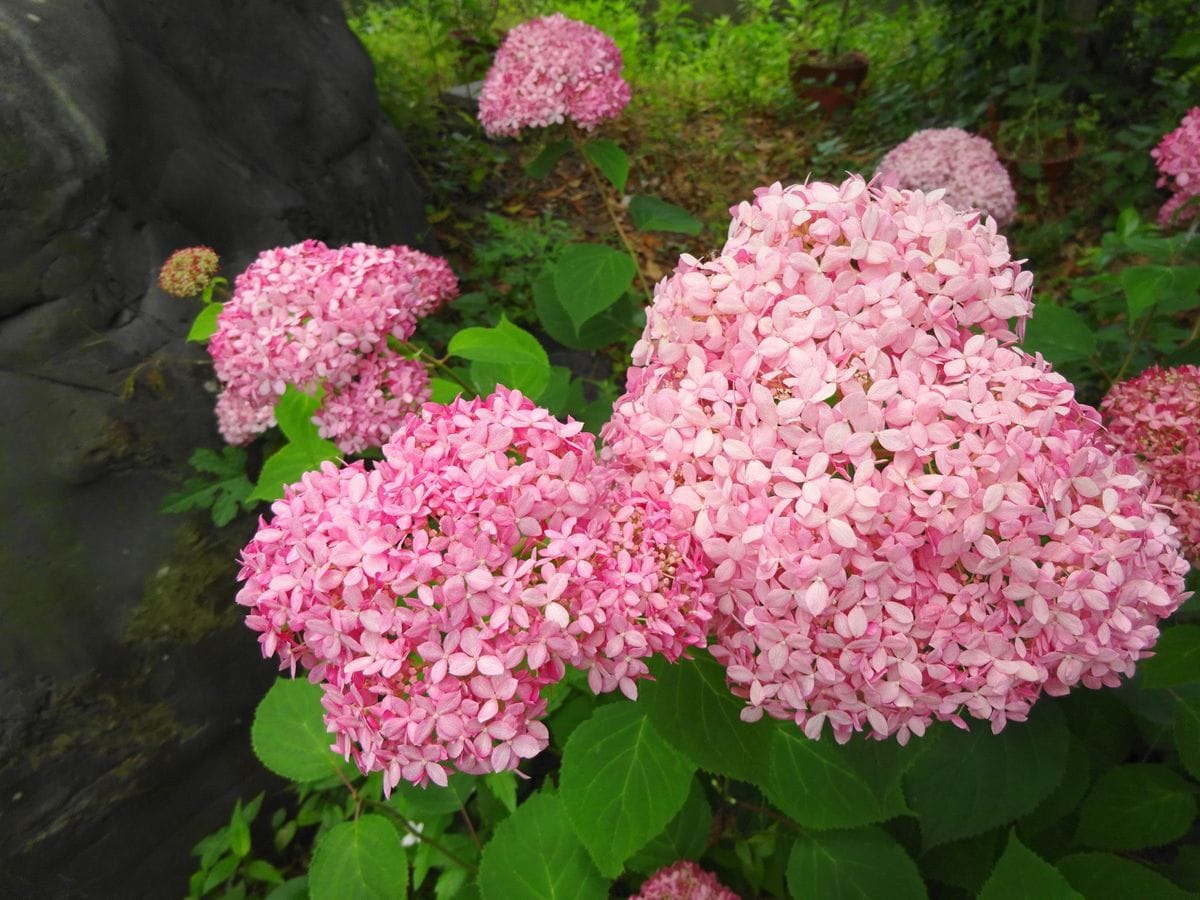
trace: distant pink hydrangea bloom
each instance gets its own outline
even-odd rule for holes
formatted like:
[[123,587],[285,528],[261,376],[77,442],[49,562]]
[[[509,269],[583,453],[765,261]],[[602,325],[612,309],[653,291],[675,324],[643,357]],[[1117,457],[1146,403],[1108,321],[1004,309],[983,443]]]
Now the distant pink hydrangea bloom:
[[894,178],[897,187],[928,192],[943,188],[945,201],[958,210],[979,209],[994,217],[1001,226],[1011,221],[1017,210],[1017,199],[1009,174],[999,159],[991,143],[984,137],[971,134],[959,128],[919,130],[886,154],[878,165],[877,173]]
[[236,280],[233,294],[218,316],[216,332],[207,344],[222,391],[215,406],[221,433],[230,444],[244,444],[275,423],[273,407],[289,383],[308,393],[324,385],[326,398],[315,416],[321,435],[334,441],[344,453],[356,452],[384,441],[406,416],[429,397],[428,377],[419,365],[400,359],[388,347],[389,336],[403,341],[413,334],[417,320],[458,294],[457,281],[446,261],[403,246],[381,248],[359,243],[335,249],[313,239],[296,245],[264,251]]
[[629,900],[740,900],[739,896],[719,882],[714,874],[703,869],[695,862],[683,860],[659,870],[644,882],[638,894],[634,895]]
[[1169,504],[1176,527],[1180,530],[1185,554],[1195,565],[1200,565],[1200,366],[1186,365],[1173,368],[1152,367],[1134,378],[1114,385],[1101,403],[1101,409],[1111,437],[1126,452],[1134,454],[1149,471],[1164,494],[1163,500]]
[[622,57],[614,41],[598,29],[558,13],[528,21],[512,29],[498,50],[479,97],[479,120],[490,136],[514,136],[525,127],[543,127],[570,119],[587,131],[618,116],[631,99],[630,87],[621,75]]
[[[1179,126],[1164,137],[1156,148],[1150,151],[1160,173],[1157,186],[1170,188],[1172,195],[1160,210],[1158,222],[1164,228],[1176,224],[1177,211],[1191,199],[1200,195],[1200,107],[1193,107],[1183,118]],[[1195,216],[1196,211],[1194,206],[1179,215],[1179,222],[1187,222]]]
[[1176,532],[1132,456],[1109,452],[1095,411],[1076,402],[1071,384],[1013,345],[1031,306],[1031,275],[1014,262],[994,223],[918,192],[872,187],[856,175],[842,183],[760,188],[754,201],[735,207],[728,241],[719,257],[703,262],[685,256],[673,276],[660,283],[621,398],[603,432],[608,463],[629,465],[635,485],[660,487],[682,525],[699,540],[712,569],[706,585],[718,596],[714,657],[724,664],[734,693],[748,700],[744,720],[770,715],[794,721],[815,739],[828,723],[839,742],[860,731],[905,741],[935,718],[965,726],[964,714],[991,721],[994,730],[1024,719],[1040,694],[1117,684],[1155,644],[1158,622],[1182,603],[1184,571]]
[[200,295],[216,276],[219,269],[219,255],[209,246],[194,246],[176,250],[170,255],[161,268],[158,280],[159,287],[165,292],[177,297],[186,298]]
[[592,689],[636,695],[635,680],[647,674],[645,659],[657,651],[674,661],[690,646],[703,646],[715,599],[703,589],[701,551],[688,534],[671,523],[665,504],[651,494],[644,496],[596,461],[593,438],[576,421],[560,422],[516,392],[500,389],[489,398],[427,406],[404,421],[372,468],[360,462],[339,469],[330,462],[289,488],[243,553],[239,602],[266,655],[278,655],[282,669],[303,666],[325,689],[326,725],[336,734],[335,747],[365,772],[382,771],[388,791],[401,781],[446,785],[447,765],[472,774],[512,770],[547,746],[542,689],[560,679],[568,665],[587,670]]

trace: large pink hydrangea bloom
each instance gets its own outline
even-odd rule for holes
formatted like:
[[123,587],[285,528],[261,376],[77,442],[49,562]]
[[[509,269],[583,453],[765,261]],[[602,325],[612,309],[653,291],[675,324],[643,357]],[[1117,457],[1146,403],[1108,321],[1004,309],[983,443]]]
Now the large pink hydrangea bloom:
[[984,137],[971,134],[959,128],[919,130],[886,154],[878,165],[877,173],[894,179],[894,184],[901,188],[931,192],[942,188],[945,201],[958,210],[979,209],[993,216],[1001,226],[1011,221],[1017,210],[1017,199],[1009,174],[999,159],[991,143]]
[[689,860],[681,860],[656,872],[644,882],[637,894],[632,896],[629,900],[740,900],[739,896],[719,882],[715,875]]
[[382,770],[388,790],[400,781],[446,783],[448,765],[472,774],[513,769],[547,745],[542,689],[561,678],[567,665],[586,670],[595,691],[620,689],[632,698],[652,652],[677,660],[688,646],[703,645],[715,599],[703,590],[700,546],[671,520],[666,502],[596,463],[593,438],[576,421],[563,424],[516,392],[500,389],[488,399],[425,405],[420,415],[410,415],[383,449],[384,460],[370,468],[360,462],[339,469],[329,462],[290,487],[244,551],[238,603],[249,608],[247,625],[259,633],[264,655],[278,655],[282,669],[302,666],[323,685],[327,725],[336,735],[335,747],[366,772]]
[[1158,218],[1159,224],[1164,228],[1176,224],[1177,213],[1180,221],[1188,221],[1196,215],[1195,206],[1179,213],[1180,208],[1191,199],[1200,195],[1200,107],[1193,107],[1183,118],[1179,126],[1163,137],[1159,145],[1151,151],[1160,175],[1156,186],[1169,188],[1173,194],[1160,210]]
[[498,50],[479,95],[479,120],[490,136],[514,136],[525,127],[543,127],[570,119],[587,131],[603,122],[617,117],[631,99],[630,87],[621,75],[622,57],[613,40],[598,29],[558,13],[523,23],[511,30]]
[[314,418],[321,433],[349,454],[381,443],[428,395],[428,377],[421,365],[401,359],[388,349],[387,338],[408,339],[418,320],[458,294],[457,281],[446,261],[403,246],[381,248],[359,243],[335,249],[313,239],[296,245],[264,251],[236,280],[233,294],[218,316],[217,330],[207,345],[222,389],[216,405],[219,429],[229,444],[244,444],[275,423],[273,407],[289,383],[309,393],[324,385],[324,402]]
[[1137,456],[1163,491],[1182,539],[1184,551],[1193,564],[1200,565],[1200,366],[1187,365],[1171,368],[1152,367],[1134,378],[1114,385],[1100,404],[1111,437],[1122,450]]
[[1133,458],[1108,452],[1096,412],[1076,402],[1071,384],[1017,348],[1009,320],[1019,323],[1031,312],[1031,275],[1014,262],[994,224],[918,192],[873,188],[857,175],[840,184],[774,185],[734,209],[729,239],[719,257],[703,263],[689,257],[658,287],[622,398],[604,432],[609,463],[628,465],[636,485],[657,485],[701,544],[714,570],[706,582],[719,599],[714,651],[751,721],[764,713],[794,721],[815,738],[827,722],[839,741],[860,730],[905,741],[935,718],[964,725],[964,713],[990,721],[995,730],[1025,717],[1039,694],[1115,684],[1156,641],[1158,621],[1182,603],[1184,563],[1175,531]]

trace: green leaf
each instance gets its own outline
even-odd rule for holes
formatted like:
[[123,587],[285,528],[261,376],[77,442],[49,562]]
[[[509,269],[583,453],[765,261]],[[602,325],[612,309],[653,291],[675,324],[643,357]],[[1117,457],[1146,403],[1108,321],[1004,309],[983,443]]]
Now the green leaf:
[[255,754],[268,769],[285,778],[302,783],[321,780],[343,771],[343,760],[330,749],[332,738],[325,728],[321,703],[322,689],[306,680],[278,678],[258,706],[251,730],[251,740]]
[[1200,779],[1200,699],[1193,697],[1178,697],[1173,727],[1175,743],[1183,767],[1195,778]]
[[308,394],[297,389],[294,385],[287,384],[283,393],[275,405],[274,416],[281,431],[290,442],[302,444],[320,441],[318,430],[313,418],[319,408],[324,395],[324,387],[318,388],[314,394]]
[[532,288],[535,309],[542,327],[551,338],[566,347],[583,350],[593,350],[620,342],[631,330],[631,303],[625,295],[606,310],[590,318],[578,328],[559,298],[554,281],[554,268],[547,268],[533,281]]
[[584,153],[603,173],[619,193],[624,193],[630,166],[628,158],[624,151],[612,140],[600,139],[587,142],[583,147]]
[[1020,843],[1015,832],[1010,833],[1008,844],[995,869],[978,896],[979,900],[1023,900],[1030,897],[1039,900],[1084,900],[1083,896],[1074,890],[1063,874]]
[[531,398],[539,396],[550,381],[550,363],[545,351],[535,337],[512,323],[502,313],[500,320],[494,328],[474,327],[463,329],[452,337],[448,346],[448,353],[472,361],[471,375],[480,396],[488,396],[499,383],[521,392]]
[[531,178],[540,179],[545,177],[551,172],[558,160],[570,150],[572,145],[567,141],[555,141],[546,144],[537,157],[525,166],[525,171]]
[[1061,782],[1036,808],[1020,820],[1020,834],[1028,840],[1031,836],[1040,834],[1051,828],[1059,827],[1062,820],[1075,811],[1091,784],[1091,764],[1088,750],[1081,741],[1072,736],[1069,744],[1068,759]]
[[583,324],[612,306],[632,284],[636,273],[635,264],[627,253],[600,244],[571,244],[564,249],[554,267],[553,281],[556,294],[578,334]]
[[1042,303],[1036,305],[1032,317],[1028,320],[1022,346],[1029,353],[1039,353],[1056,365],[1076,360],[1087,359],[1095,353],[1095,339],[1091,328],[1085,319],[1073,310],[1065,307]]
[[1156,304],[1160,294],[1171,279],[1171,271],[1169,267],[1153,265],[1142,265],[1125,268],[1119,274],[1119,281],[1125,294],[1129,318],[1132,322]]
[[928,897],[927,892],[915,863],[895,840],[880,828],[872,827],[849,831],[809,832],[798,837],[791,852],[787,869],[787,883],[790,896],[796,900],[828,900],[884,898],[895,900]]
[[249,826],[243,815],[241,802],[239,798],[230,819],[229,830],[229,844],[233,854],[240,859],[245,857],[251,849],[251,838]]
[[298,482],[305,473],[317,469],[323,461],[337,459],[339,452],[333,442],[323,441],[320,445],[288,443],[265,460],[259,479],[248,499],[270,501],[282,498],[285,486]]
[[457,773],[449,777],[447,786],[443,788],[432,784],[420,787],[402,780],[393,791],[388,802],[408,818],[419,820],[449,813],[457,813],[471,796],[475,789],[475,777]]
[[256,859],[249,862],[243,871],[248,879],[274,885],[281,885],[285,882],[283,876],[275,866],[263,860]]
[[684,805],[664,829],[627,860],[627,869],[648,875],[678,860],[685,859],[698,859],[703,853],[708,843],[712,819],[711,811],[703,789],[694,778]]
[[644,196],[635,196],[630,200],[629,213],[633,223],[639,230],[676,232],[691,235],[698,235],[703,227],[701,221],[683,208],[654,197]]
[[511,813],[515,811],[517,804],[517,787],[515,774],[511,771],[505,771],[496,773],[487,774],[483,776],[483,784],[492,795]]
[[438,377],[430,378],[431,402],[447,405],[463,393],[463,386],[455,381]]
[[830,738],[811,740],[796,726],[778,728],[772,739],[769,781],[765,792],[773,803],[799,824],[816,829],[836,829],[876,823],[894,816],[905,810],[891,808],[887,796],[877,793],[845,746],[839,745]]
[[972,837],[940,845],[924,853],[919,860],[920,870],[932,880],[962,888],[972,896],[976,895],[993,870],[1008,838],[1008,829],[997,828]]
[[[1118,217],[1115,230],[1118,236],[1122,238],[1126,238],[1136,233],[1140,225],[1140,218],[1136,210],[1132,208],[1127,208],[1122,211]],[[1118,159],[1121,157],[1118,153]]]
[[266,900],[308,900],[309,896],[308,875],[303,875],[288,880],[274,889],[267,895]]
[[311,900],[398,900],[407,896],[408,870],[407,858],[400,836],[393,825],[384,816],[367,814],[354,821],[340,823],[327,832],[315,847],[308,875]]
[[1157,900],[1184,900],[1195,895],[1183,891],[1162,875],[1136,862],[1106,853],[1080,853],[1064,857],[1056,861],[1055,865],[1073,887],[1090,900],[1129,900],[1133,898],[1153,898]]
[[239,859],[232,855],[221,858],[208,873],[203,886],[203,893],[207,894],[226,882],[235,872],[239,863]]
[[739,715],[744,702],[730,694],[723,669],[706,651],[693,651],[694,658],[672,665],[658,658],[650,664],[656,680],[639,686],[639,706],[643,706],[656,730],[702,769],[765,787],[770,763],[771,738],[776,726],[773,720],[765,719],[755,723],[742,722]]
[[1186,833],[1196,817],[1196,802],[1189,783],[1168,766],[1151,764],[1127,764],[1106,772],[1096,781],[1081,807],[1076,840],[1085,846],[1108,850],[1136,850],[1170,843]]
[[937,739],[918,759],[905,779],[909,804],[918,815],[924,848],[987,831],[1028,813],[1055,790],[1064,777],[1070,739],[1060,711],[1050,702],[1037,703],[1027,723],[1010,723],[997,735],[992,734],[986,723],[978,723],[968,732],[948,727],[939,727]]
[[540,793],[527,799],[513,814],[498,825],[492,838],[483,849],[479,872],[479,884],[484,900],[587,900],[608,898],[608,883],[595,868],[587,852],[576,835],[559,798],[545,793]]
[[181,490],[167,495],[160,508],[163,513],[181,513],[194,508],[210,508],[214,524],[221,528],[234,518],[240,505],[247,508],[253,505],[248,499],[253,487],[245,473],[246,453],[241,448],[226,446],[220,453],[204,448],[196,450],[189,459],[193,468],[214,478],[190,478]]
[[1141,686],[1148,688],[1164,688],[1200,682],[1200,626],[1176,624],[1163,630],[1154,649],[1154,656],[1139,663],[1139,670],[1142,676]]
[[686,800],[695,767],[659,735],[638,704],[616,703],[598,708],[591,718],[576,728],[564,748],[560,777],[560,795],[564,808],[584,845],[603,874],[613,878],[622,871],[622,864],[670,821]]
[[186,337],[186,341],[202,343],[208,341],[215,333],[217,329],[217,318],[223,306],[221,303],[213,302],[203,307],[192,324]]
[[550,379],[546,388],[539,397],[534,398],[534,402],[550,411],[554,415],[561,418],[565,415],[570,391],[571,370],[566,367],[554,365],[551,369]]

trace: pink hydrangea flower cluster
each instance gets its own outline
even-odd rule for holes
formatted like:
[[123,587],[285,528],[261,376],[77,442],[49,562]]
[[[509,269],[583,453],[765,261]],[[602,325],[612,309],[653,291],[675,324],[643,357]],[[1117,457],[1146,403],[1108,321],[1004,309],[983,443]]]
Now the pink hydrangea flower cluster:
[[514,136],[525,127],[546,127],[570,119],[587,131],[606,120],[615,119],[628,104],[632,91],[621,75],[622,57],[614,41],[598,29],[558,13],[526,22],[511,30],[498,50],[479,95],[479,120],[490,136]]
[[308,393],[324,386],[324,400],[314,419],[322,435],[350,454],[384,442],[406,416],[429,397],[428,376],[422,364],[399,357],[388,348],[388,338],[404,340],[413,334],[417,321],[457,295],[457,281],[446,261],[403,246],[381,248],[360,243],[334,249],[310,239],[297,245],[266,250],[236,279],[233,295],[218,315],[217,330],[207,345],[222,391],[215,405],[220,431],[229,444],[243,444],[275,424],[273,407],[289,383]]
[[330,462],[287,489],[244,552],[238,603],[249,608],[247,624],[259,634],[264,655],[278,655],[282,668],[305,667],[323,685],[327,725],[336,735],[335,749],[353,759],[363,772],[382,771],[389,790],[401,780],[446,785],[447,764],[472,774],[512,769],[547,746],[544,687],[561,679],[567,665],[586,670],[594,691],[621,690],[632,698],[652,652],[676,660],[688,646],[703,645],[715,600],[704,588],[700,546],[671,521],[668,505],[652,493],[643,494],[595,461],[594,438],[577,422],[562,423],[517,393],[501,388],[489,398],[427,406],[406,418],[372,468],[360,462],[339,469]]
[[878,174],[892,178],[897,187],[928,192],[943,189],[945,201],[958,210],[980,209],[994,217],[1001,226],[1010,222],[1016,213],[1017,199],[1009,174],[999,159],[991,143],[984,137],[971,134],[959,128],[919,130],[886,154],[878,165]]
[[687,860],[682,860],[659,870],[644,882],[638,894],[634,895],[630,900],[739,900],[738,895],[720,883],[714,874],[703,869],[697,863]]
[[1179,213],[1181,208],[1191,199],[1200,195],[1200,105],[1188,111],[1177,128],[1165,135],[1157,147],[1150,151],[1159,171],[1158,187],[1168,187],[1173,194],[1160,210],[1158,218],[1160,226],[1165,228],[1176,224],[1177,213],[1180,222],[1190,221],[1196,214],[1195,205]]
[[1182,603],[1184,571],[1175,530],[1133,457],[1107,451],[1097,412],[1077,403],[1070,383],[1016,347],[1010,320],[1020,323],[1031,311],[1031,275],[1010,258],[1006,242],[978,212],[959,213],[933,195],[873,186],[856,175],[842,183],[760,188],[754,201],[734,208],[729,238],[719,257],[703,262],[685,256],[673,276],[659,284],[622,398],[603,434],[609,464],[629,466],[636,486],[657,485],[702,546],[713,570],[706,583],[719,599],[713,655],[725,665],[733,692],[749,701],[742,718],[791,718],[815,739],[828,723],[839,742],[860,731],[905,741],[935,718],[964,726],[964,714],[990,720],[994,730],[1025,717],[1039,694],[1116,684],[1154,644],[1159,620]]
[[1196,565],[1200,565],[1200,366],[1186,365],[1172,368],[1152,367],[1134,378],[1114,385],[1100,404],[1111,437],[1123,451],[1134,454],[1150,472],[1168,502],[1187,557]]

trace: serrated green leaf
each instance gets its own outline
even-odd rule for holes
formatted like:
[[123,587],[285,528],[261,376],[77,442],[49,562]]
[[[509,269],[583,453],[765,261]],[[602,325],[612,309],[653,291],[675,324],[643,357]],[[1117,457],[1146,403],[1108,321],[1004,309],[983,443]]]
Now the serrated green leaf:
[[1007,842],[1008,829],[998,828],[972,837],[940,845],[924,853],[919,860],[920,871],[929,879],[962,888],[972,896],[976,895],[993,870]]
[[278,678],[258,706],[251,730],[251,741],[255,754],[268,769],[285,778],[302,783],[322,780],[343,771],[344,761],[330,749],[332,738],[324,725],[321,703],[322,689],[306,680]]
[[311,900],[401,900],[407,896],[408,868],[406,853],[396,828],[383,816],[368,814],[355,820],[341,823],[329,830],[316,845],[308,875]]
[[208,341],[217,331],[217,319],[224,304],[213,302],[204,306],[191,325],[185,341],[201,343]]
[[324,393],[324,387],[319,388],[311,395],[301,391],[293,385],[288,384],[274,407],[274,416],[281,431],[290,442],[301,444],[320,441],[317,425],[313,422],[313,418],[320,406]]
[[285,486],[298,482],[305,473],[319,468],[322,461],[338,459],[339,449],[331,442],[322,440],[319,444],[301,443],[287,443],[265,460],[257,482],[247,499],[271,501],[282,498]]
[[253,487],[245,473],[246,455],[243,449],[227,446],[219,453],[207,448],[197,449],[188,460],[196,471],[215,476],[212,480],[203,477],[189,479],[180,491],[165,496],[159,510],[172,514],[203,508],[210,509],[214,523],[220,528],[233,519],[240,506],[251,507],[248,499]]
[[1173,728],[1175,743],[1182,765],[1195,778],[1200,779],[1200,699],[1193,697],[1178,697]]
[[683,806],[663,830],[632,855],[627,862],[627,869],[648,875],[678,860],[699,858],[707,847],[712,819],[711,811],[703,789],[694,778]]
[[1175,624],[1163,630],[1154,648],[1154,655],[1138,664],[1142,678],[1141,683],[1144,688],[1164,688],[1200,682],[1200,626]]
[[515,811],[517,804],[517,786],[515,774],[511,771],[505,771],[483,775],[483,783],[487,790],[511,813]]
[[1048,360],[1056,365],[1072,361],[1090,358],[1096,351],[1094,334],[1086,320],[1073,310],[1065,307],[1042,303],[1036,305],[1032,316],[1027,323],[1022,347],[1029,353],[1040,353]]
[[1171,278],[1171,271],[1169,267],[1153,265],[1129,266],[1119,273],[1119,281],[1126,298],[1127,310],[1131,321],[1135,320],[1154,306]]
[[1107,850],[1136,850],[1170,843],[1186,833],[1196,817],[1196,802],[1189,783],[1168,766],[1151,764],[1126,764],[1104,773],[1095,783],[1081,806],[1076,841],[1084,846]]
[[765,719],[755,723],[742,722],[739,715],[744,702],[730,694],[723,669],[706,651],[693,651],[693,659],[685,659],[673,665],[656,658],[650,666],[656,680],[640,685],[638,704],[644,707],[657,732],[686,755],[701,769],[764,786],[768,779],[772,734],[777,726],[773,720]]
[[546,144],[536,158],[525,166],[526,173],[532,178],[539,179],[546,177],[553,169],[558,160],[570,150],[572,145],[567,141],[555,141]]
[[1060,823],[1076,809],[1091,785],[1092,772],[1088,750],[1080,740],[1072,737],[1069,744],[1068,759],[1063,778],[1059,785],[1029,813],[1020,819],[1020,834],[1027,839],[1053,828],[1060,827]]
[[600,707],[590,719],[576,728],[564,749],[560,777],[560,799],[578,835],[602,873],[612,878],[621,873],[624,862],[672,819],[686,799],[695,766],[659,735],[638,704],[616,703]]
[[636,228],[645,231],[661,231],[681,233],[694,236],[699,234],[702,228],[701,221],[683,208],[654,197],[644,196],[636,196],[631,199],[629,206],[630,217]]
[[393,791],[388,802],[408,818],[419,820],[449,813],[457,813],[471,796],[475,789],[475,778],[461,773],[450,775],[446,788],[431,784],[421,787],[402,780]]
[[1023,845],[1013,830],[1010,834],[1007,846],[996,867],[979,894],[979,900],[1019,900],[1023,898],[1036,898],[1040,900],[1084,900],[1083,896],[1073,889],[1063,874]]
[[1089,900],[1130,900],[1136,898],[1159,900],[1185,900],[1196,895],[1183,891],[1162,875],[1136,862],[1106,853],[1078,853],[1056,860],[1055,865],[1073,887]]
[[925,849],[985,831],[1029,813],[1062,782],[1068,754],[1069,734],[1057,706],[1044,701],[1035,706],[1027,723],[1010,723],[997,735],[992,734],[986,723],[976,723],[970,732],[940,726],[937,740],[918,759],[905,778],[907,800],[918,817]]
[[586,142],[582,148],[585,154],[601,171],[619,193],[624,192],[630,167],[628,158],[624,151],[612,140],[603,139]]
[[474,327],[463,329],[452,337],[448,346],[448,353],[471,361],[471,378],[480,396],[488,396],[499,383],[521,392],[531,398],[539,396],[546,387],[550,378],[550,363],[545,351],[535,337],[512,323],[502,313],[500,320],[494,328]]
[[873,827],[844,831],[810,832],[797,838],[790,855],[787,870],[787,883],[790,896],[796,900],[868,900],[885,897],[889,900],[916,900],[929,896],[915,863],[895,840],[880,828]]
[[464,393],[462,385],[455,381],[438,377],[430,378],[431,402],[442,404],[448,404]]
[[608,882],[596,869],[583,845],[578,839],[559,798],[542,792],[529,798],[513,814],[498,825],[492,838],[483,849],[479,872],[479,886],[484,900],[601,900],[608,896]]
[[600,244],[572,244],[565,247],[553,269],[553,280],[556,295],[578,334],[584,323],[613,306],[632,284],[636,273],[635,263],[627,253]]
[[633,329],[630,324],[632,303],[627,296],[623,296],[609,308],[587,320],[577,329],[570,315],[558,297],[554,281],[554,268],[548,268],[539,275],[532,285],[535,309],[542,327],[551,338],[566,347],[583,350],[593,350],[619,342]]

